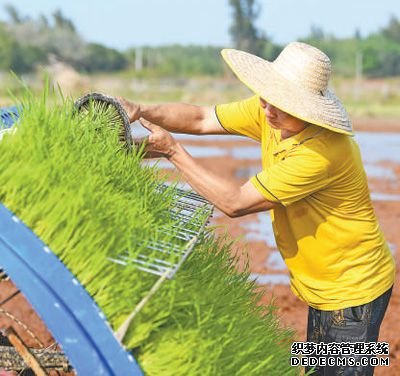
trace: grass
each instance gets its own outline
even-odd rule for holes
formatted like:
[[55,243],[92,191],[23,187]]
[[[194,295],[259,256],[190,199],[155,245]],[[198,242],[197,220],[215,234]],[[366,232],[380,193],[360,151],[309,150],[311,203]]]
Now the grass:
[[399,92],[400,82],[400,78],[374,79],[370,79],[364,78],[358,81],[353,79],[345,79],[336,77],[333,82],[333,86],[337,94],[344,104],[350,115],[355,118],[365,118],[367,117],[379,119],[396,119],[400,118],[400,109],[398,105],[400,98]]
[[[132,264],[124,267],[107,260],[127,250],[131,255],[145,252],[148,241],[159,239],[175,242],[173,235],[160,235],[162,229],[170,229],[174,222],[167,214],[176,199],[174,187],[160,193],[157,188],[161,181],[157,169],[141,166],[141,151],[125,152],[118,142],[118,130],[109,127],[107,115],[85,120],[73,115],[72,101],[68,99],[49,103],[49,94],[47,89],[39,96],[27,93],[19,102],[23,107],[23,115],[15,133],[6,135],[0,143],[0,201],[21,218],[58,256],[82,283],[103,311],[114,330],[118,328],[155,281],[156,277],[136,270]],[[279,327],[279,321],[272,306],[260,306],[254,283],[248,281],[249,270],[239,273],[235,267],[236,260],[231,255],[232,243],[226,239],[218,239],[212,234],[199,244],[172,281],[167,281],[133,321],[124,340],[125,346],[132,351],[146,375],[166,376],[171,375],[283,375],[298,374],[299,370],[289,366],[290,347],[293,332]]]

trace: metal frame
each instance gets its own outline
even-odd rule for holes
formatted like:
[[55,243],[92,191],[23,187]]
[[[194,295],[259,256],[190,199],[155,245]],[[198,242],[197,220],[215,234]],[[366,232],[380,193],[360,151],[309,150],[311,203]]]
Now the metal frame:
[[[166,242],[162,240],[152,241],[146,245],[146,253],[139,254],[134,257],[130,256],[128,251],[124,252],[108,260],[121,265],[133,265],[138,269],[156,275],[172,279],[180,267],[192,251],[209,220],[212,215],[214,207],[206,199],[194,192],[181,190],[175,187],[177,200],[169,211],[169,218],[174,220],[176,224],[172,226],[172,230],[160,229],[160,234],[166,234],[167,230],[173,238],[174,242]],[[169,187],[166,185],[160,185],[157,189],[161,192]]]
[[[173,238],[175,242],[167,242],[162,240],[152,241],[147,245],[148,254],[144,253],[131,257],[128,252],[123,253],[114,258],[110,258],[109,260],[118,264],[125,265],[133,265],[138,269],[151,274],[160,276],[148,292],[136,306],[117,330],[115,334],[118,340],[122,342],[132,322],[136,316],[158,290],[166,279],[172,279],[184,262],[187,259],[202,235],[207,224],[213,212],[214,206],[203,197],[194,192],[184,190],[175,188],[177,200],[169,212],[169,217],[176,221],[170,234]],[[167,189],[168,185],[160,185],[157,189],[161,192]],[[160,234],[166,234],[166,228],[160,230]]]
[[12,107],[8,107],[0,108],[0,130],[5,128],[6,129],[12,127],[12,126],[18,119],[20,115],[21,109],[16,106],[10,106]]

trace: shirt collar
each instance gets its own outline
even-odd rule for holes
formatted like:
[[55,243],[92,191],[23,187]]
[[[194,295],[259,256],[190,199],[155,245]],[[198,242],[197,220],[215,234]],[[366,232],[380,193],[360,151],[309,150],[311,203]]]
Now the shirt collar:
[[[300,145],[309,139],[313,138],[326,130],[319,126],[310,123],[307,127],[297,134],[280,141],[278,141],[276,149],[274,152],[275,155],[292,147]],[[280,130],[273,129],[274,135],[276,140],[280,140],[281,134]]]

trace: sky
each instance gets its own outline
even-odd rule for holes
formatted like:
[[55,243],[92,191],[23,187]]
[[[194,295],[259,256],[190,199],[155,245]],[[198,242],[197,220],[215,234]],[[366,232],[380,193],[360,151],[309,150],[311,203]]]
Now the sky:
[[[11,3],[24,15],[35,18],[40,14],[50,15],[55,9],[60,9],[66,17],[72,20],[78,31],[87,41],[99,43],[122,50],[135,46],[171,44],[176,43],[185,45],[190,44],[213,45],[224,47],[232,46],[229,31],[232,16],[228,0],[56,0],[20,0],[6,1],[0,0],[0,20],[6,20],[7,16],[4,10],[4,4]],[[262,30],[276,43],[284,44],[308,35],[313,25],[340,38],[354,35],[357,28],[363,37],[379,29],[387,24],[392,14],[400,20],[400,0],[336,0],[332,1],[314,0],[259,0],[261,11],[256,24]]]

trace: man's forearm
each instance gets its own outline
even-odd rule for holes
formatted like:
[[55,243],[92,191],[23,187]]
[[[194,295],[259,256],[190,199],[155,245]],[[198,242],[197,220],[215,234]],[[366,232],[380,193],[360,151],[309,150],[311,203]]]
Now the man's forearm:
[[165,130],[176,133],[197,134],[226,134],[227,132],[221,125],[218,120],[213,106],[199,106],[181,103],[175,103],[152,105],[142,105],[132,102],[121,97],[117,97],[121,104],[127,112],[130,122],[133,122],[142,118],[152,123],[160,126]]
[[180,144],[177,144],[173,155],[169,159],[183,174],[185,179],[193,189],[203,196],[228,216],[233,217],[237,217],[257,212],[264,211],[271,209],[276,204],[266,201],[257,191],[255,194],[255,188],[249,187],[250,183],[240,187],[236,182],[227,180],[211,172],[202,166],[192,157],[186,151]]
[[209,201],[213,203],[216,207],[229,216],[234,216],[235,208],[235,198],[240,194],[240,186],[234,185],[226,180],[204,168],[179,144],[176,145],[176,151],[169,159],[176,167],[180,171],[183,173],[185,179],[193,189],[203,196]]
[[201,133],[201,126],[204,119],[204,108],[198,106],[181,103],[168,103],[170,104],[147,105],[140,105],[140,116],[151,122],[159,125],[166,130],[176,133],[198,134]]

